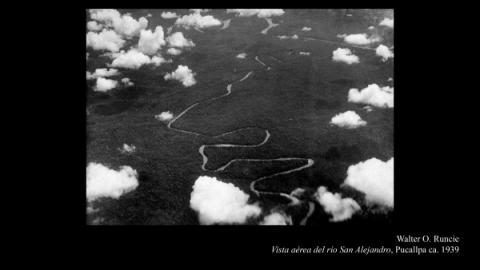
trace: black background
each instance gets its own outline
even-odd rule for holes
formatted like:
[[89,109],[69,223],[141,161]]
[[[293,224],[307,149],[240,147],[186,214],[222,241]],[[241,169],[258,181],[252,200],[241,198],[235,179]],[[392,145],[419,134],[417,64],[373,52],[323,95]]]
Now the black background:
[[[204,255],[205,263],[214,263],[218,256],[235,256],[250,261],[251,256],[280,258],[285,257],[313,258],[319,261],[325,256],[316,254],[298,255],[271,254],[272,246],[298,247],[333,246],[395,246],[397,234],[456,236],[461,238],[461,254],[468,253],[469,238],[467,228],[477,214],[468,208],[476,202],[466,193],[474,188],[475,178],[466,174],[475,169],[474,160],[467,153],[476,153],[468,138],[474,131],[475,122],[467,119],[474,108],[466,103],[474,98],[475,84],[467,85],[472,78],[467,75],[470,68],[459,60],[473,60],[474,49],[468,45],[468,36],[459,33],[464,28],[467,7],[459,8],[414,5],[405,6],[383,3],[317,6],[313,2],[302,7],[329,8],[395,8],[395,208],[392,226],[348,225],[336,224],[320,227],[207,226],[86,226],[85,221],[85,70],[85,8],[112,7],[133,8],[137,7],[116,1],[108,4],[93,3],[74,6],[70,3],[38,7],[32,5],[27,11],[13,10],[23,17],[19,35],[28,35],[25,42],[15,38],[6,43],[10,48],[3,53],[21,52],[23,58],[15,61],[14,73],[16,82],[4,91],[18,95],[13,101],[3,100],[9,111],[7,119],[15,119],[10,127],[20,146],[14,146],[14,155],[8,158],[16,167],[4,168],[14,173],[3,181],[13,180],[19,187],[4,192],[11,196],[15,209],[9,222],[22,232],[17,234],[19,249],[50,253],[46,247],[54,246],[56,256],[85,254],[85,260],[111,258],[115,261],[135,261],[181,255],[187,262],[190,255]],[[167,2],[138,5],[138,7],[166,8]],[[282,8],[301,8],[283,3]],[[212,8],[213,4],[202,3],[203,7]],[[443,255],[455,258],[459,255]],[[32,18],[26,13],[35,13]]]

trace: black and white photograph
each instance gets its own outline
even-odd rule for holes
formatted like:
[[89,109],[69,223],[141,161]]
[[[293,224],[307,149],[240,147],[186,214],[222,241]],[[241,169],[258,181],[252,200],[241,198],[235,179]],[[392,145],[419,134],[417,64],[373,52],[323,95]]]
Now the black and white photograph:
[[6,63],[3,92],[5,109],[3,133],[11,136],[2,144],[15,150],[5,152],[4,184],[16,183],[16,187],[3,189],[10,199],[4,215],[8,250],[19,255],[14,265],[47,262],[50,267],[64,262],[113,267],[116,263],[140,269],[146,264],[167,268],[185,263],[241,267],[242,262],[251,266],[268,259],[270,268],[290,260],[303,267],[310,259],[316,269],[334,262],[335,267],[367,258],[377,265],[384,257],[392,267],[399,260],[420,258],[443,263],[443,258],[463,260],[475,250],[469,229],[475,222],[475,125],[476,107],[475,84],[475,30],[470,30],[473,8],[429,3],[402,6],[398,3],[337,2],[299,3],[224,3],[220,7],[206,3],[126,2],[42,3],[4,10],[14,18],[5,20],[6,30],[13,29],[16,35],[5,34],[5,56],[15,59]]
[[394,156],[394,9],[85,9],[86,53],[86,225],[250,225],[323,226],[327,224],[391,224],[395,201]]

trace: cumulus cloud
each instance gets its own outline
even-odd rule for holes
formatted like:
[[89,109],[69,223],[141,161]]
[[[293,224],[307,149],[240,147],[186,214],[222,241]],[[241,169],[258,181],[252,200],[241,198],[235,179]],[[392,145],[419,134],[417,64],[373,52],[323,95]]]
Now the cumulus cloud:
[[167,19],[177,18],[179,16],[176,13],[172,12],[162,12],[161,15],[162,18]]
[[151,59],[150,63],[156,66],[158,66],[162,64],[163,63],[170,63],[172,62],[171,58],[170,60],[165,60],[163,57],[159,56],[153,56]]
[[393,19],[385,18],[378,24],[381,26],[385,26],[391,28],[395,27],[394,26],[394,22]]
[[155,119],[162,121],[168,121],[172,119],[173,119],[173,115],[170,111],[166,111],[164,112],[163,112],[157,115],[155,115]]
[[291,225],[292,223],[291,217],[287,216],[285,213],[277,212],[272,212],[272,213],[264,217],[263,221],[259,224],[262,225]]
[[218,26],[222,24],[218,19],[216,19],[212,16],[211,15],[203,16],[199,13],[192,13],[194,14],[184,15],[184,16],[177,19],[175,23],[177,25],[183,26],[185,28],[195,27],[196,28],[205,28],[209,27]]
[[180,81],[186,87],[192,86],[192,85],[196,84],[196,81],[194,77],[195,73],[191,72],[193,71],[188,68],[188,66],[179,65],[175,71],[170,73],[167,73],[164,77],[165,81],[166,80],[174,79]]
[[99,25],[96,21],[89,21],[87,24],[87,29],[90,31],[97,32],[95,31],[100,31],[103,27],[100,23]]
[[110,69],[106,68],[97,68],[94,73],[91,73],[87,71],[87,79],[94,79],[100,77],[107,77],[114,76],[119,74],[118,70],[113,68]]
[[322,207],[324,208],[324,211],[332,215],[331,222],[337,222],[346,220],[351,218],[353,214],[361,209],[361,208],[357,202],[351,198],[342,198],[339,193],[332,193],[328,191],[326,187],[320,186],[314,196]]
[[152,58],[134,49],[132,49],[127,52],[121,51],[123,52],[113,55],[114,59],[111,65],[113,67],[117,67],[133,69],[137,69],[144,65],[149,64],[153,64],[157,66],[168,61],[159,56],[153,56]]
[[261,212],[260,207],[255,204],[248,204],[249,196],[233,184],[220,181],[215,177],[201,176],[195,181],[190,199],[190,207],[198,213],[199,221],[202,225],[223,224],[241,224],[246,222],[248,218],[257,217]]
[[124,85],[129,86],[131,86],[135,84],[129,80],[131,79],[127,78],[122,78],[121,81]]
[[377,37],[372,36],[368,37],[367,34],[363,33],[361,34],[339,35],[339,37],[342,37],[343,36],[345,42],[350,44],[361,45],[366,45],[379,41],[379,38]]
[[393,58],[394,56],[393,52],[386,46],[384,45],[379,45],[376,49],[376,55],[382,57],[382,61],[384,62],[388,60],[389,58]]
[[278,36],[278,38],[283,40],[284,39],[298,39],[298,35],[295,34],[291,36],[283,35]]
[[121,151],[123,153],[132,153],[136,151],[136,147],[133,145],[130,146],[124,143],[122,148]]
[[86,194],[89,202],[102,197],[108,197],[118,199],[120,196],[137,188],[138,184],[137,173],[134,169],[129,166],[123,166],[117,171],[98,163],[89,163],[87,169],[86,188],[87,186]]
[[283,9],[227,9],[227,13],[236,13],[236,16],[245,17],[250,17],[256,15],[260,18],[268,18],[274,16],[280,16],[284,14],[285,13]]
[[303,51],[299,52],[300,55],[304,55],[309,56],[310,54],[310,52],[301,52]]
[[118,83],[117,81],[103,78],[102,77],[98,77],[96,81],[96,84],[94,88],[94,91],[102,92],[106,92],[116,87],[117,87]]
[[369,25],[368,30],[373,30],[375,27],[374,26],[370,26]]
[[339,62],[343,62],[349,64],[354,64],[359,63],[359,59],[357,55],[352,54],[351,50],[347,48],[339,48],[334,51],[333,52],[333,61]]
[[357,128],[362,126],[366,126],[367,122],[361,119],[361,118],[358,114],[353,111],[348,111],[336,115],[331,119],[330,124],[332,124],[343,128],[352,129]]
[[173,55],[177,55],[181,54],[181,50],[174,48],[169,48],[167,51],[168,54]]
[[236,58],[243,59],[245,59],[247,54],[245,53],[241,53],[237,55]]
[[378,107],[389,108],[394,108],[394,91],[393,87],[385,86],[386,87],[381,87],[376,84],[370,84],[365,88],[359,91],[358,89],[354,88],[350,89],[348,95],[348,100],[349,102],[366,104]]
[[152,55],[154,54],[166,43],[164,39],[164,32],[162,26],[156,26],[154,33],[150,30],[142,30],[140,33],[140,37],[138,43],[138,49],[139,51],[148,55]]
[[113,21],[119,19],[121,16],[120,12],[114,9],[90,9],[89,12],[92,19],[110,24],[113,24]]
[[191,9],[189,10],[195,12],[193,13],[198,13],[207,12],[210,10],[208,9]]
[[87,47],[91,47],[95,50],[107,50],[112,52],[116,52],[120,50],[123,46],[125,42],[120,35],[119,35],[114,31],[105,29],[98,33],[92,32],[88,32],[86,37],[87,43]]
[[310,27],[305,27],[307,26],[304,27],[300,30],[305,31],[310,31],[313,29]]
[[393,157],[391,159],[385,162],[375,158],[373,158],[348,167],[347,173],[347,177],[344,183],[366,194],[366,200],[370,203],[393,207],[394,203],[394,197],[393,164],[394,160]]
[[115,9],[90,9],[90,14],[91,18],[104,24],[108,27],[112,27],[117,33],[123,35],[127,37],[132,37],[138,35],[142,29],[146,29],[148,25],[148,21],[145,17],[141,17],[138,21],[136,20],[128,14],[122,15]]
[[192,41],[185,38],[182,32],[176,32],[167,37],[167,41],[170,46],[175,47],[183,48],[184,47],[192,47],[196,45]]

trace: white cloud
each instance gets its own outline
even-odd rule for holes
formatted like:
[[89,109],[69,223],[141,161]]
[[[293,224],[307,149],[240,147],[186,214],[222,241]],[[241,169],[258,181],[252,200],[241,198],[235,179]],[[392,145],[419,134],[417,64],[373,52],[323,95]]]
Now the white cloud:
[[116,87],[117,87],[118,83],[117,81],[103,78],[102,77],[98,77],[96,81],[96,84],[94,88],[94,91],[102,92],[106,92]]
[[161,15],[162,18],[167,19],[177,18],[179,16],[174,12],[162,12]]
[[90,12],[91,19],[101,22],[107,26],[112,28],[119,34],[123,35],[127,37],[132,37],[138,35],[142,29],[146,29],[148,25],[148,21],[145,17],[141,17],[138,21],[136,20],[128,14],[122,15],[115,9],[91,9]]
[[110,69],[106,68],[98,68],[100,69],[96,69],[94,73],[91,73],[87,71],[87,79],[94,79],[100,77],[107,77],[114,76],[119,74],[118,70],[113,68]]
[[260,9],[257,15],[260,18],[268,18],[274,16],[280,16],[284,14],[285,13],[283,9]]
[[190,207],[198,213],[200,223],[204,225],[221,224],[241,224],[246,222],[248,218],[255,217],[261,214],[261,209],[255,204],[248,204],[249,195],[245,193],[233,184],[220,181],[214,177],[204,176],[200,176],[195,182],[190,199]]
[[125,42],[115,31],[103,29],[100,33],[88,32],[86,37],[87,43],[87,47],[91,47],[95,50],[108,50],[112,52],[117,52],[121,48],[122,48]]
[[241,53],[237,55],[236,58],[243,59],[245,59],[247,54],[245,53]]
[[140,37],[138,43],[138,50],[148,55],[152,55],[154,54],[166,43],[164,39],[164,32],[162,26],[156,26],[154,33],[150,30],[142,30],[140,33]]
[[175,32],[166,38],[166,40],[169,44],[170,46],[175,47],[183,48],[184,47],[192,47],[196,45],[192,41],[185,38],[182,32]]
[[[356,34],[344,35],[343,37],[345,42],[350,44],[361,45],[366,45],[379,41],[379,39],[378,37],[374,37],[372,36],[368,37],[367,34],[363,33],[361,34]],[[343,35],[339,35],[340,38]]]
[[250,17],[256,15],[260,18],[268,18],[274,16],[280,16],[284,14],[285,13],[283,9],[227,9],[227,13],[235,13],[238,15],[236,16],[245,17]]
[[208,9],[191,9],[189,10],[195,12],[193,13],[198,13],[207,12],[210,10]]
[[123,153],[132,153],[136,151],[136,147],[133,145],[130,146],[124,143],[122,148],[121,151]]
[[393,91],[394,91],[393,87],[385,86],[386,87],[381,87],[376,84],[372,84],[359,91],[358,89],[354,88],[350,89],[348,95],[348,100],[349,102],[366,104],[378,107],[389,108],[394,108],[394,96]]
[[244,17],[248,17],[253,16],[258,14],[259,9],[227,9],[226,13],[236,13],[236,16]]
[[382,57],[382,61],[386,62],[389,58],[393,58],[394,56],[393,52],[386,46],[384,45],[379,45],[376,49],[376,55]]
[[98,21],[103,22],[110,26],[113,26],[114,22],[115,21],[121,19],[121,13],[114,9],[90,9],[89,11],[91,18]]
[[185,28],[193,27],[198,28],[203,28],[215,26],[218,26],[222,24],[218,19],[216,19],[212,16],[211,15],[203,16],[199,13],[192,13],[194,14],[184,15],[184,16],[177,19],[175,23],[177,25],[183,26]]
[[129,80],[131,79],[127,78],[122,78],[121,81],[124,85],[129,86],[131,86],[135,84]]
[[181,50],[174,48],[169,48],[167,51],[168,54],[173,55],[177,55],[181,54]]
[[347,48],[339,48],[334,51],[333,52],[333,61],[342,62],[346,63],[350,65],[351,64],[359,63],[359,59],[357,55],[352,54],[351,50]]
[[123,166],[117,171],[104,166],[104,165],[97,163],[90,163],[87,167],[86,182],[86,193],[88,201],[92,201],[101,197],[109,197],[117,199],[122,195],[133,190],[138,187],[137,171],[128,166]]
[[386,162],[373,158],[348,167],[347,173],[347,177],[344,184],[348,185],[366,194],[366,200],[371,203],[393,207],[394,203],[394,197],[393,164],[394,160],[393,157]]
[[328,191],[326,187],[320,186],[314,196],[322,206],[326,212],[333,216],[329,221],[336,222],[343,221],[351,218],[353,214],[361,209],[361,208],[356,201],[350,198],[341,198],[341,195],[338,193],[332,193]]
[[304,27],[300,30],[305,31],[310,31],[313,29],[310,27],[305,27],[307,26]]
[[374,26],[370,26],[369,25],[368,30],[373,30],[375,27]]
[[310,54],[310,52],[301,52],[303,51],[299,52],[300,55],[304,55],[309,56]]
[[188,66],[179,65],[175,71],[170,73],[167,73],[164,77],[165,81],[166,80],[174,79],[179,81],[182,82],[185,87],[188,87],[193,85],[197,83],[194,77],[195,73],[192,73],[192,70],[189,69]]
[[87,29],[90,31],[95,31],[93,32],[99,31],[104,27],[100,24],[99,24],[95,21],[89,21],[87,24]]
[[369,105],[365,106],[362,108],[364,109],[368,112],[370,112],[374,109],[370,106]]
[[172,62],[171,58],[170,60],[165,60],[163,57],[159,56],[153,56],[151,59],[150,63],[156,66],[158,66],[162,64],[163,63],[170,63]]
[[385,18],[378,24],[381,26],[385,26],[391,28],[395,27],[394,26],[394,22],[393,19]]
[[148,56],[134,49],[131,49],[127,52],[122,51],[121,53],[113,55],[114,59],[111,65],[113,67],[117,67],[133,69],[137,69],[144,65],[149,64],[153,64],[157,66],[168,61],[159,56],[155,56],[151,58]]
[[263,221],[259,224],[262,225],[291,225],[292,223],[291,217],[290,217],[283,213],[278,212],[274,212],[264,217]]
[[155,119],[162,121],[168,121],[172,119],[173,119],[173,115],[170,111],[166,111],[164,112],[163,112],[157,115],[155,115]]
[[331,119],[330,124],[349,129],[352,129],[367,125],[367,122],[361,119],[361,118],[358,114],[353,111],[347,111],[343,113],[341,113],[336,115]]
[[298,35],[295,34],[291,36],[283,35],[278,36],[278,38],[283,40],[284,39],[298,39]]

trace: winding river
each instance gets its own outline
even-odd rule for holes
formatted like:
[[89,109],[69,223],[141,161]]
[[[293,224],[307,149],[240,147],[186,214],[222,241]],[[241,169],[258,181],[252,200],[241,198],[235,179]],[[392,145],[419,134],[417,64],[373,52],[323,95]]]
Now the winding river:
[[[232,93],[232,87],[234,83],[238,83],[243,81],[250,77],[253,71],[249,71],[244,77],[237,81],[231,83],[227,85],[225,94],[203,101],[195,103],[189,106],[169,121],[167,127],[172,130],[183,133],[196,136],[203,136],[213,138],[217,138],[244,130],[253,129],[260,129],[265,132],[265,136],[263,140],[256,144],[231,144],[227,143],[213,144],[204,144],[199,147],[198,151],[202,158],[202,163],[201,168],[203,171],[214,172],[219,172],[223,171],[232,164],[236,162],[246,161],[251,162],[282,161],[297,161],[302,160],[306,162],[304,165],[296,168],[275,173],[270,175],[260,177],[254,180],[250,184],[250,189],[257,197],[268,195],[285,197],[291,201],[290,205],[299,204],[301,201],[296,197],[286,193],[278,192],[262,191],[257,189],[256,185],[258,182],[267,180],[278,176],[292,173],[306,169],[314,165],[314,160],[312,159],[293,157],[284,157],[272,159],[234,159],[216,169],[210,170],[206,168],[208,161],[208,157],[205,153],[205,148],[252,148],[259,147],[267,143],[272,135],[268,129],[256,127],[246,127],[223,133],[215,136],[211,136],[197,132],[173,127],[172,125],[188,112],[202,103],[211,101],[226,97]],[[301,225],[305,225],[307,220],[314,211],[314,204],[310,202],[309,205],[309,211],[299,224]],[[264,66],[270,69],[267,65],[260,60],[256,55],[255,60]]]
[[272,19],[270,18],[265,18],[265,20],[266,20],[268,24],[267,28],[264,29],[260,32],[265,35],[266,34],[267,34],[270,29],[279,25],[280,24],[277,24],[273,23]]

